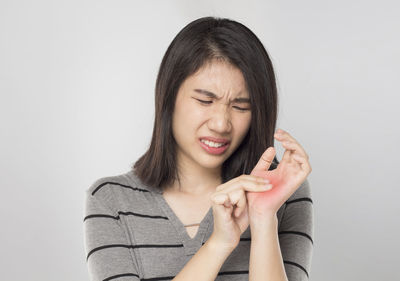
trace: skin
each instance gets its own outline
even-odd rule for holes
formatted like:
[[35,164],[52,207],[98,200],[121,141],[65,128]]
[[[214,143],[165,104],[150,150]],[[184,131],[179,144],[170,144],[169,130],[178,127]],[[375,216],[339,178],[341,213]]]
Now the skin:
[[[221,184],[221,167],[223,163],[238,147],[248,131],[251,120],[250,103],[233,103],[232,100],[239,97],[250,98],[246,90],[244,77],[239,69],[221,60],[214,60],[204,66],[197,72],[186,79],[182,84],[177,94],[172,123],[174,137],[177,143],[177,150],[178,168],[182,184],[180,189],[176,182],[170,189],[179,191],[189,195],[199,196],[203,195],[207,196],[213,192],[217,186]],[[212,155],[206,152],[197,141],[202,136],[209,136],[229,139],[231,142],[228,148],[222,155]],[[216,94],[218,99],[213,99],[193,90],[195,89],[203,89]],[[208,100],[209,104],[199,102]],[[244,111],[238,108],[250,109]]]
[[[214,232],[211,238],[215,239],[217,244],[226,245],[226,248],[231,250],[236,247],[243,232],[250,225],[253,234],[262,233],[271,226],[271,222],[277,222],[277,211],[282,205],[298,188],[304,181],[311,171],[311,167],[308,160],[309,158],[302,146],[287,132],[279,129],[274,136],[277,140],[281,142],[285,149],[284,155],[277,168],[271,171],[268,171],[276,152],[274,148],[270,147],[265,151],[252,171],[250,175],[242,175],[227,182],[217,187],[216,192],[212,194],[212,198],[215,208],[214,216],[217,223],[214,224]],[[268,184],[261,182],[261,179],[266,179]],[[270,189],[265,185],[271,185]]]
[[250,225],[264,224],[266,218],[270,218],[275,217],[278,210],[283,204],[300,186],[306,179],[312,170],[309,160],[309,156],[297,140],[287,132],[279,128],[273,137],[281,142],[285,150],[283,157],[276,169],[268,171],[276,152],[274,148],[270,147],[264,152],[255,168],[252,170],[251,175],[261,177],[269,180],[273,188],[265,192],[260,193],[250,192],[246,194],[249,210]]
[[[275,170],[268,171],[270,165],[275,154],[275,150],[272,146],[265,151],[250,175],[243,175],[226,183],[222,184],[220,175],[223,162],[236,150],[247,133],[251,122],[251,111],[250,104],[236,104],[231,101],[237,97],[249,98],[242,73],[235,67],[223,61],[214,60],[186,79],[182,84],[177,95],[172,121],[174,137],[177,143],[178,170],[183,184],[180,188],[175,182],[170,188],[173,192],[186,195],[187,199],[210,198],[215,218],[213,240],[231,250],[238,244],[240,234],[250,225],[254,231],[258,229],[265,229],[265,225],[276,219],[276,214],[281,205],[291,196],[306,178],[311,171],[307,155],[299,143],[287,132],[279,130],[275,137],[286,149],[281,162]],[[210,136],[229,139],[231,143],[227,150],[221,155],[213,155],[206,152],[200,145],[198,139],[202,136]],[[206,97],[193,89],[202,89],[216,94],[216,98]],[[266,191],[264,183],[259,182],[262,178],[267,179],[272,185],[272,189]],[[246,107],[250,110],[239,110]],[[201,103],[208,100],[209,104]]]

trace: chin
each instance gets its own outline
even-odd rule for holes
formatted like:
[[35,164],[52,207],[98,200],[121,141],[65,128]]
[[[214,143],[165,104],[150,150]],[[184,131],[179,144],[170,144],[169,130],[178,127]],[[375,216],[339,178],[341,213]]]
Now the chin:
[[219,169],[221,167],[225,160],[226,159],[221,157],[218,159],[212,159],[209,158],[207,159],[202,160],[204,161],[198,162],[201,167],[208,169]]

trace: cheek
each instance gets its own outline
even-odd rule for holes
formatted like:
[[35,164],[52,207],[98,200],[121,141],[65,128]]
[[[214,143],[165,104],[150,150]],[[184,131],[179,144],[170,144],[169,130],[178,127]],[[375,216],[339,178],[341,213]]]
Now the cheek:
[[182,104],[176,108],[176,112],[174,114],[174,126],[180,133],[188,135],[192,135],[202,123],[202,122],[207,114],[203,111],[199,110],[196,106],[190,103]]
[[243,118],[243,116],[237,116],[239,117],[235,119],[233,124],[234,126],[235,133],[235,137],[237,140],[236,146],[237,145],[238,147],[241,142],[242,142],[246,135],[250,127],[251,117],[247,118]]
[[194,126],[199,126],[210,114],[207,110],[203,110],[197,105],[191,102],[187,102],[184,106],[181,107],[180,118],[182,118],[183,119],[185,123],[189,124],[193,127]]
[[245,136],[248,131],[250,127],[251,121],[251,116],[250,114],[246,116],[238,116],[235,120],[235,127],[238,135],[243,135],[243,137]]

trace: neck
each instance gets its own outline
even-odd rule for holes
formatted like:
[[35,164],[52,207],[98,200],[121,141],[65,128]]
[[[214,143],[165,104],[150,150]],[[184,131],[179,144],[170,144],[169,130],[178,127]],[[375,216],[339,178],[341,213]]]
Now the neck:
[[176,180],[171,186],[167,187],[170,191],[179,192],[186,195],[191,195],[196,196],[207,195],[211,193],[215,192],[216,187],[222,183],[221,175],[221,171],[220,167],[217,169],[207,169],[203,167],[199,168],[189,168],[189,165],[185,165],[179,166],[178,164],[179,169],[178,170],[180,181]]

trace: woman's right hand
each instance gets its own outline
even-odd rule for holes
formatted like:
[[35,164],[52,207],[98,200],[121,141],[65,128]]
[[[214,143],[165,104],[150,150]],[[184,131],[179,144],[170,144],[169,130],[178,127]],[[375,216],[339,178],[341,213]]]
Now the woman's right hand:
[[246,191],[257,192],[264,192],[272,188],[272,187],[266,179],[257,176],[244,174],[218,186],[215,191],[211,196],[214,221],[214,229],[210,239],[219,247],[221,247],[226,250],[232,251],[239,243],[241,234],[246,230],[249,225],[248,209],[246,195]]

